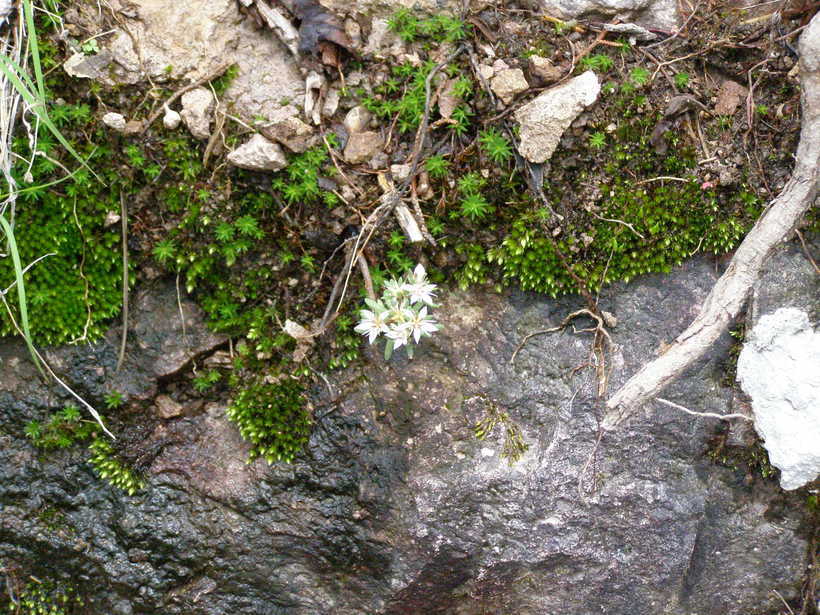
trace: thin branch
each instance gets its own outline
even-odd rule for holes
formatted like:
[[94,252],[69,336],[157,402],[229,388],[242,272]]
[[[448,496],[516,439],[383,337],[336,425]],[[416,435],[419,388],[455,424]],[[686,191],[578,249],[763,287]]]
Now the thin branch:
[[127,243],[128,237],[127,214],[127,208],[122,191],[120,195],[121,208],[122,248],[122,264],[123,268],[122,279],[122,332],[121,341],[115,373],[119,371],[124,360],[126,347],[128,328],[129,304],[128,255],[128,248]]
[[749,291],[757,280],[766,260],[780,242],[794,231],[802,216],[812,205],[816,196],[820,179],[820,14],[816,14],[800,39],[800,75],[802,91],[802,123],[800,140],[795,157],[795,166],[791,177],[781,192],[769,205],[737,249],[728,267],[706,298],[697,317],[663,354],[646,364],[609,398],[603,423],[604,429],[614,429],[630,417],[640,406],[656,396],[666,386],[679,376],[711,347],[745,305]]
[[724,415],[710,412],[698,412],[690,410],[680,405],[662,398],[655,398],[655,400],[667,406],[681,411],[694,416],[708,418],[713,418],[721,420],[729,420],[737,418],[749,421],[753,420],[752,418],[746,415],[737,413],[727,414]]

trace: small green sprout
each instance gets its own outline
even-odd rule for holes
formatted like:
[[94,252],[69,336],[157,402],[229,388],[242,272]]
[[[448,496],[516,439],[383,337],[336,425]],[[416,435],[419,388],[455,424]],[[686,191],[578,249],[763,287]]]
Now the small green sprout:
[[604,147],[606,143],[606,135],[602,132],[595,132],[590,135],[589,140],[589,146],[596,149],[600,149]]
[[116,409],[120,408],[123,404],[125,400],[122,394],[118,391],[111,391],[105,395],[104,400],[105,406],[109,409]]
[[646,68],[640,67],[635,67],[630,73],[630,79],[636,87],[640,87],[647,84],[649,80],[650,76],[650,72]]
[[674,75],[674,81],[676,86],[681,89],[688,87],[690,81],[690,77],[688,73],[681,72]]
[[602,54],[596,54],[583,57],[580,61],[580,67],[585,70],[594,70],[602,72],[606,72],[614,66],[614,59],[609,56]]
[[425,162],[425,168],[432,179],[442,179],[448,174],[449,162],[442,155],[436,155],[428,158]]
[[494,209],[481,194],[468,194],[461,202],[460,206],[462,215],[469,218],[474,221],[482,219],[488,214],[492,212]]
[[507,162],[513,155],[509,141],[495,128],[490,128],[479,133],[479,142],[484,153],[495,163],[500,164]]

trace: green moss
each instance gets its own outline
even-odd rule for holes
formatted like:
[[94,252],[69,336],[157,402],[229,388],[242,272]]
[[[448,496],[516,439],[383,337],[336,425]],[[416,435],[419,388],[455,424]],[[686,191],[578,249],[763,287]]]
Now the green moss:
[[133,495],[145,487],[145,481],[131,468],[117,457],[113,446],[109,440],[102,436],[95,439],[89,447],[91,454],[89,461],[99,476],[113,486],[124,491],[129,495]]
[[279,461],[291,462],[295,455],[307,444],[312,421],[308,410],[303,386],[300,381],[281,376],[278,382],[270,383],[259,380],[240,389],[228,410],[227,416],[239,429],[241,436],[252,445],[248,462],[260,457],[264,458],[268,463]]
[[11,615],[70,615],[81,612],[84,602],[78,595],[74,588],[51,583],[32,580],[25,585],[16,597],[17,605],[9,600],[5,606],[1,606],[2,612]]
[[83,420],[79,409],[75,406],[70,405],[52,414],[46,422],[30,421],[25,428],[25,433],[35,446],[47,450],[69,447],[76,443],[86,440],[99,431],[99,425],[94,421]]

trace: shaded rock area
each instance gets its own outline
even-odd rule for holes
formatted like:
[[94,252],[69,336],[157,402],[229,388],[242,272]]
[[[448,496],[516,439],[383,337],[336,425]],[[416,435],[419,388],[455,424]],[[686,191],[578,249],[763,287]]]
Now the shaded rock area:
[[[38,387],[21,346],[6,342],[0,350],[7,375],[0,386],[0,561],[31,574],[73,581],[97,612],[113,614],[397,614],[564,613],[740,615],[777,609],[773,588],[790,601],[799,596],[807,549],[803,498],[782,492],[774,481],[712,464],[704,454],[719,425],[662,406],[652,407],[622,430],[604,436],[596,450],[602,408],[595,396],[595,374],[584,366],[590,359],[589,337],[569,332],[535,337],[509,362],[524,334],[555,325],[581,304],[575,296],[556,301],[518,292],[505,296],[473,292],[446,295],[437,312],[445,328],[420,347],[414,361],[398,355],[385,364],[374,345],[361,368],[337,374],[313,392],[316,424],[308,449],[291,465],[245,464],[248,448],[225,418],[223,402],[177,407],[161,396],[155,402],[170,419],[156,419],[141,446],[152,455],[142,468],[150,485],[132,498],[95,479],[80,450],[41,455],[21,436],[24,423],[65,402],[65,396]],[[79,390],[97,399],[108,386],[147,400],[196,354],[215,348],[221,340],[202,331],[201,316],[183,300],[187,326],[183,344],[173,283],[143,291],[136,303],[127,363],[112,381],[119,328],[103,344],[50,352],[58,367]],[[665,276],[655,275],[602,291],[601,307],[617,316],[611,386],[617,386],[687,325],[719,274],[713,261],[700,257]],[[731,339],[727,334],[702,362],[664,395],[690,408],[726,413],[733,393],[720,385]],[[781,298],[808,284],[799,250],[789,246],[779,291]],[[528,449],[514,465],[503,458],[505,428],[517,426]],[[475,438],[475,423],[495,416],[498,423],[482,441]],[[45,513],[59,510],[59,524]]]

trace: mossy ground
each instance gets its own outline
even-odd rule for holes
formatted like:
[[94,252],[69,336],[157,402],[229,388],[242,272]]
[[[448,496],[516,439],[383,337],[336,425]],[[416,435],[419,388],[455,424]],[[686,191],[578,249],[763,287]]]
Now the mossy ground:
[[[693,55],[656,74],[654,61],[627,44],[597,47],[576,70],[595,69],[604,85],[601,99],[569,128],[544,174],[545,203],[563,217],[559,222],[531,190],[508,147],[517,131],[509,113],[494,107],[463,53],[442,70],[433,90],[441,93],[448,80],[457,105],[444,117],[439,100],[432,103],[430,132],[422,147],[423,173],[414,184],[426,222],[438,246],[410,245],[392,218],[379,228],[364,251],[375,286],[423,261],[435,282],[518,287],[552,295],[578,291],[578,283],[556,255],[556,248],[566,256],[573,273],[588,289],[654,271],[667,271],[695,253],[723,254],[735,247],[789,171],[797,126],[798,90],[786,76],[790,58],[787,48],[773,44],[738,49],[750,32],[738,19],[708,13],[688,37],[671,42],[664,57]],[[54,251],[27,275],[34,341],[53,344],[98,338],[121,309],[121,230],[115,220],[124,202],[129,215],[130,284],[163,273],[177,277],[205,310],[213,328],[232,337],[233,364],[189,375],[202,396],[231,396],[247,417],[253,415],[248,400],[283,394],[289,413],[296,395],[276,385],[297,378],[300,391],[314,384],[317,372],[346,366],[356,359],[361,342],[352,330],[363,287],[354,275],[343,314],[303,359],[294,360],[295,341],[281,330],[288,318],[307,326],[322,316],[343,261],[342,243],[376,207],[382,191],[370,168],[343,164],[343,134],[323,125],[327,142],[291,158],[289,167],[275,175],[242,171],[223,164],[225,151],[191,139],[182,129],[169,133],[157,123],[144,133],[125,137],[105,128],[98,118],[111,109],[133,118],[146,117],[168,97],[173,87],[108,89],[67,78],[57,65],[68,53],[64,43],[47,34],[42,37],[48,64],[51,115],[101,179],[83,170],[56,186],[24,192],[17,206],[17,234],[24,262]],[[387,154],[393,164],[407,161],[424,103],[423,81],[448,48],[460,40],[487,44],[482,30],[452,19],[418,20],[404,13],[391,24],[422,58],[420,63],[393,64],[369,58],[352,58],[347,67],[361,69],[369,78],[343,91],[342,111],[359,102],[372,110],[392,136]],[[595,32],[583,31],[573,44],[550,23],[494,10],[475,15],[489,30],[515,27],[519,33],[494,43],[496,55],[523,66],[532,53],[549,54],[559,63],[595,38]],[[684,92],[710,102],[724,77],[743,82],[748,68],[769,57],[769,71],[758,75],[754,99],[761,107],[749,123],[742,109],[730,116],[688,112],[674,119],[658,140],[655,131],[669,97]],[[59,179],[76,163],[44,136],[32,171],[38,184]],[[271,423],[271,441],[256,447],[262,456],[289,458],[305,438],[301,426],[286,449],[277,449]],[[248,129],[228,122],[223,138],[228,148],[242,141]],[[731,160],[737,177],[721,185],[714,161]],[[12,275],[7,259],[0,259],[0,281],[6,286]],[[14,332],[4,315],[0,323],[4,335]],[[231,75],[213,85],[221,92]],[[345,187],[354,191],[355,199],[345,198]],[[714,35],[729,43],[715,47]]]

